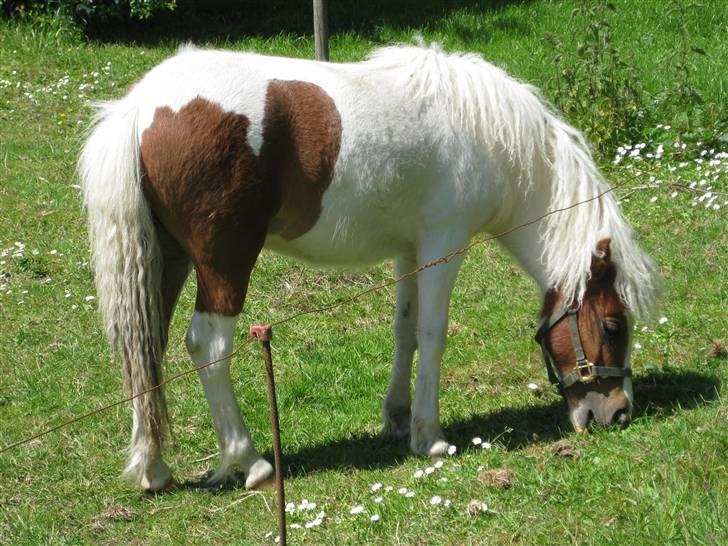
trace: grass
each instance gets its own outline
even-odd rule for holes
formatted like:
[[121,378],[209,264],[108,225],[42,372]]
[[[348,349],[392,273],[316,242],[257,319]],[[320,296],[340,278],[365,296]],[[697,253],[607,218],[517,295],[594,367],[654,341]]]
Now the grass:
[[[337,313],[304,318],[278,328],[274,342],[289,502],[315,501],[317,508],[289,513],[291,523],[303,525],[325,511],[322,526],[290,530],[292,543],[329,544],[671,543],[716,544],[728,542],[728,408],[721,390],[728,377],[725,353],[728,260],[724,194],[707,206],[702,194],[669,187],[675,183],[728,192],[727,161],[676,130],[655,127],[672,122],[650,109],[653,118],[641,157],[602,162],[610,181],[632,180],[639,191],[621,190],[624,211],[665,276],[664,322],[640,323],[635,334],[636,414],[628,430],[572,434],[560,399],[549,390],[533,334],[538,303],[532,284],[492,242],[475,248],[467,258],[453,298],[449,346],[443,363],[442,410],[446,433],[459,452],[431,474],[413,477],[432,463],[409,455],[405,443],[377,439],[380,401],[386,387],[392,352],[390,322],[394,301],[391,289],[360,300]],[[86,100],[116,97],[188,37],[205,44],[304,57],[313,55],[308,22],[295,9],[274,1],[260,13],[261,31],[221,19],[196,28],[183,20],[167,20],[111,38],[86,40],[64,24],[0,22],[0,446],[116,399],[121,395],[119,374],[102,337],[96,311],[84,222],[73,167],[91,113]],[[118,480],[130,426],[129,409],[121,407],[0,456],[0,544],[273,543],[273,493],[250,494],[239,487],[213,493],[187,488],[155,496],[143,496]],[[478,52],[551,95],[553,68],[543,31],[550,31],[575,44],[570,2],[461,2],[407,4],[397,10],[380,1],[366,10],[333,8],[332,59],[360,60],[375,44],[410,40],[415,31],[452,49]],[[358,273],[320,272],[265,253],[256,268],[239,334],[250,324],[275,320],[391,278],[388,264]],[[681,21],[667,16],[657,0],[637,3],[621,1],[613,25],[623,55],[636,66],[644,87],[656,96],[670,84],[666,67]],[[179,479],[191,479],[211,468],[216,447],[208,411],[198,381],[190,376],[168,387],[175,440],[167,458]],[[728,56],[723,35],[728,24],[726,3],[715,1],[689,13],[685,21],[693,39],[711,55],[695,57],[694,83],[709,104],[727,105],[723,72]],[[257,446],[271,455],[262,361],[256,347],[249,347],[234,361],[234,385]],[[167,369],[170,375],[190,366],[182,341],[193,304],[194,285],[185,290],[173,323]],[[486,487],[480,479],[485,470],[510,469],[517,481],[509,488]],[[553,445],[566,439],[580,457],[557,457]],[[487,503],[489,511],[472,518],[465,511],[474,498]],[[492,444],[490,450],[472,445],[475,435]],[[646,157],[666,143],[662,160]],[[405,486],[415,497],[397,493]],[[672,143],[688,141],[684,151]],[[364,513],[349,513],[360,504]]]

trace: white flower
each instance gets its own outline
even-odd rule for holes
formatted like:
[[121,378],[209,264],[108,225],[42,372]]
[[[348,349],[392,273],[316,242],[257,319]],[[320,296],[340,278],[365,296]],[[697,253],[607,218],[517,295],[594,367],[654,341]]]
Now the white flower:
[[92,295],[84,297],[86,302],[87,300],[87,302],[95,300],[97,298],[94,296],[90,296]]
[[488,450],[492,448],[492,444],[489,442],[485,442],[482,444],[482,448],[484,449],[488,449]]
[[440,469],[444,464],[442,460],[439,460],[434,463],[434,467]]
[[437,505],[441,503],[442,502],[442,498],[440,496],[436,495],[432,497],[430,501],[431,505]]
[[415,496],[415,492],[413,491],[408,491],[405,495],[405,497],[410,498],[414,497]]
[[370,521],[375,522],[379,521],[380,520],[380,516],[379,514],[375,514],[370,517]]
[[664,324],[668,322],[668,318],[664,316],[662,316],[658,321],[659,324]]
[[450,454],[451,456],[455,454],[457,450],[457,447],[454,445],[449,445],[447,452],[449,456]]
[[285,510],[286,512],[290,513],[295,511],[296,509],[296,505],[294,504],[296,503],[290,502],[286,505]]
[[356,505],[350,509],[350,514],[354,515],[362,513],[364,511],[364,507],[361,505]]
[[374,499],[375,504],[376,503],[382,503],[383,501],[383,497],[379,496]]
[[651,204],[652,203],[656,202],[658,198],[657,196],[653,196],[650,200]]
[[527,386],[527,388],[533,391],[539,390],[538,389],[538,385],[534,383],[529,383]]
[[405,495],[407,492],[408,491],[407,488],[403,487],[399,489],[398,488],[398,493],[402,495]]
[[414,476],[415,478],[419,478],[423,476],[424,472],[421,470],[417,470],[416,472],[415,470]]
[[481,444],[482,444],[482,439],[479,437],[474,437],[471,441],[473,445],[477,446]]
[[446,507],[450,507],[451,503],[452,502],[448,499],[446,499],[443,504]]
[[384,486],[380,483],[378,482],[374,484],[373,484],[370,491],[375,492],[381,489]]
[[642,347],[643,346],[639,343],[635,343],[634,345],[634,349],[636,350],[640,350]]
[[291,523],[290,526],[291,529],[299,529],[303,527],[300,524],[296,523]]
[[430,474],[432,474],[435,470],[435,468],[433,467],[427,467],[424,472],[429,475]]

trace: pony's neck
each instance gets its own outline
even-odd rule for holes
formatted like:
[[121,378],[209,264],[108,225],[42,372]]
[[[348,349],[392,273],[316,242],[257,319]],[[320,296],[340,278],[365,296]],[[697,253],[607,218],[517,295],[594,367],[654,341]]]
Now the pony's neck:
[[541,236],[544,219],[523,227],[518,227],[541,217],[549,211],[550,193],[548,187],[543,188],[534,186],[524,193],[519,191],[513,192],[513,206],[511,214],[506,218],[499,222],[497,228],[491,231],[496,234],[515,228],[511,233],[499,238],[500,242],[519,264],[534,280],[543,296],[549,288],[547,279],[547,275],[542,258],[544,250],[544,242]]

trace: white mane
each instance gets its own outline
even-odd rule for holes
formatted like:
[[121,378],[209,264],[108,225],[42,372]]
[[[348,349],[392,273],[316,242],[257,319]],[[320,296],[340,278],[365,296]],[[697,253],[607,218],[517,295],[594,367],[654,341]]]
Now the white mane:
[[[594,197],[609,189],[595,164],[584,136],[561,119],[541,97],[537,89],[516,80],[475,54],[444,54],[437,44],[427,48],[404,46],[381,48],[372,53],[367,62],[374,68],[400,68],[405,72],[414,97],[426,97],[446,109],[453,125],[494,153],[505,155],[518,174],[518,183],[525,183],[527,191],[548,193],[550,210],[557,210]],[[589,278],[591,260],[598,241],[611,236],[611,257],[617,269],[616,289],[628,308],[636,315],[647,315],[654,309],[661,282],[656,266],[634,241],[632,230],[624,220],[613,195],[609,193],[598,199],[546,217],[538,226],[544,250],[541,257],[549,287],[558,287],[569,301],[581,301]]]

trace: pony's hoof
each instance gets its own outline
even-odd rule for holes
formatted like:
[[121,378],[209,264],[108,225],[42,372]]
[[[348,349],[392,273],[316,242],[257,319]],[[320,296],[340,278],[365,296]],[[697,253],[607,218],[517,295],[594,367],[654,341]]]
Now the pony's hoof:
[[251,466],[247,474],[245,485],[246,489],[265,489],[269,488],[273,485],[274,469],[272,465],[267,461],[265,459],[261,458]]
[[152,493],[160,491],[174,484],[171,471],[163,460],[159,458],[142,467],[142,462],[125,470],[124,476],[127,480],[138,486],[144,491],[148,493]]
[[393,408],[385,405],[383,409],[383,418],[384,422],[382,430],[382,436],[396,439],[400,439],[404,438],[410,434],[411,413],[409,407]]
[[447,454],[449,446],[439,426],[432,426],[426,427],[413,421],[413,429],[410,440],[410,447],[411,451],[418,455],[433,457],[440,457]]

